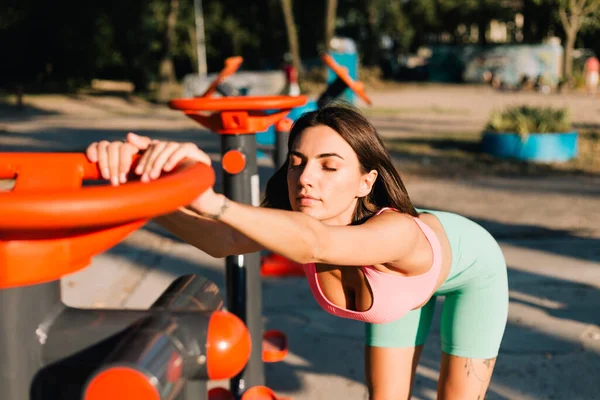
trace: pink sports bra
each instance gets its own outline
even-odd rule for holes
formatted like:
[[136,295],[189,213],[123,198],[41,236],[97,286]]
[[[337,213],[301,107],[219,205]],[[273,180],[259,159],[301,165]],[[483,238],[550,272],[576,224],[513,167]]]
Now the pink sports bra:
[[[431,268],[426,273],[416,276],[408,277],[393,275],[379,271],[371,266],[361,266],[372,292],[372,306],[366,311],[354,311],[339,307],[328,300],[323,293],[318,280],[315,263],[304,264],[303,268],[313,295],[321,307],[330,314],[340,317],[371,323],[385,323],[398,319],[411,310],[428,300],[435,288],[442,267],[442,252],[440,242],[432,229],[415,217],[415,221],[423,231],[431,246],[433,254],[433,262]],[[387,207],[380,210],[376,215],[378,215],[384,211],[392,208]]]

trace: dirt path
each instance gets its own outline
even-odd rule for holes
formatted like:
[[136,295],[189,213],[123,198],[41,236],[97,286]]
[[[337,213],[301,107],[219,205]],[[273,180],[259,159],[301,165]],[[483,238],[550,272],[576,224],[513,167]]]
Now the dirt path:
[[[579,126],[593,126],[600,129],[600,96],[594,97],[581,94],[556,94],[546,95],[528,92],[499,92],[485,86],[423,85],[408,85],[402,89],[388,92],[381,92],[370,94],[374,105],[370,115],[374,116],[393,117],[392,122],[402,121],[406,123],[406,129],[395,129],[397,135],[406,132],[418,133],[422,132],[441,131],[450,132],[481,131],[492,111],[512,105],[520,105],[524,104],[537,106],[570,107],[573,122]],[[395,133],[386,131],[387,136]]]

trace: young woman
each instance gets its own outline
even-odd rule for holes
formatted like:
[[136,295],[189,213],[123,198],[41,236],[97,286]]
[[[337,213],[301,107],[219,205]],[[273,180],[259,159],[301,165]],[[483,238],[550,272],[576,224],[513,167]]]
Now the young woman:
[[[157,219],[160,224],[189,243],[215,257],[253,252],[266,249],[303,264],[310,288],[317,302],[330,314],[366,322],[366,378],[371,399],[409,399],[420,354],[431,324],[437,296],[445,296],[441,322],[442,362],[438,387],[439,399],[483,399],[490,381],[507,320],[508,296],[506,263],[499,246],[490,234],[474,222],[453,213],[415,209],[397,172],[376,130],[358,111],[348,107],[330,106],[301,116],[290,132],[288,162],[268,181],[263,207],[254,207],[231,201],[210,189],[184,209]],[[100,142],[91,144],[86,152],[91,161],[98,161],[104,177],[116,185],[125,182],[133,154],[144,151],[135,171],[145,181],[155,179],[181,162],[211,162],[207,155],[191,143],[164,142],[129,134],[126,142]]]

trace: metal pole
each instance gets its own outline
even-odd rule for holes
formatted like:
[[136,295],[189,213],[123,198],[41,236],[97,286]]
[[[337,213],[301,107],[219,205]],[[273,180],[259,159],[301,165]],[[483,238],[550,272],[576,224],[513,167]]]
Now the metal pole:
[[196,35],[197,47],[198,69],[198,73],[200,77],[205,77],[207,74],[206,51],[205,31],[204,26],[203,11],[202,4],[202,0],[194,0],[195,18]]
[[[244,391],[253,386],[264,385],[264,366],[262,360],[262,337],[263,333],[262,316],[262,303],[260,269],[260,252],[235,256],[227,256],[226,261],[226,282],[227,310],[239,317],[246,325],[252,338],[252,352],[249,360],[244,370],[237,376],[230,380],[230,389],[235,398],[239,398]],[[243,203],[258,206],[260,192],[256,154],[256,138],[254,134],[244,134],[240,135],[221,135],[221,149],[222,155],[231,150],[239,150],[246,156],[246,165],[243,171],[237,174],[233,175],[223,171],[224,194],[232,200]]]
[[275,170],[279,170],[283,165],[287,159],[287,153],[288,149],[289,131],[282,131],[280,132],[276,131],[275,136],[275,143],[273,160],[275,165]]
[[318,108],[322,108],[339,97],[348,87],[342,79],[338,77],[335,81],[333,81],[321,95],[317,101]]
[[43,365],[43,347],[44,337],[38,335],[38,328],[40,324],[60,301],[60,289],[58,280],[48,283],[8,289],[0,289],[0,314],[1,318],[0,341],[0,385],[1,399],[11,399],[36,400],[41,398],[43,391],[35,393],[31,391],[31,385],[35,376]]
[[176,400],[204,400],[208,398],[208,393],[207,382],[205,381],[195,380],[197,381],[186,381],[181,393],[179,395]]

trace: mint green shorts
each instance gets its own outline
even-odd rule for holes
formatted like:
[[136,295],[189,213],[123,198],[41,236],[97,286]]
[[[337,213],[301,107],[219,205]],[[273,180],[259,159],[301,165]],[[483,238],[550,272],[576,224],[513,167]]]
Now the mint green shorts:
[[429,213],[438,217],[449,239],[452,255],[452,265],[447,279],[423,307],[413,310],[398,320],[383,324],[366,324],[366,344],[375,347],[399,348],[412,347],[424,344],[432,323],[437,297],[444,296],[441,318],[441,343],[442,351],[451,355],[472,358],[492,358],[497,357],[506,326],[508,311],[508,288],[506,263],[502,252],[496,240],[481,226],[462,216],[447,212],[418,209],[419,213]]

